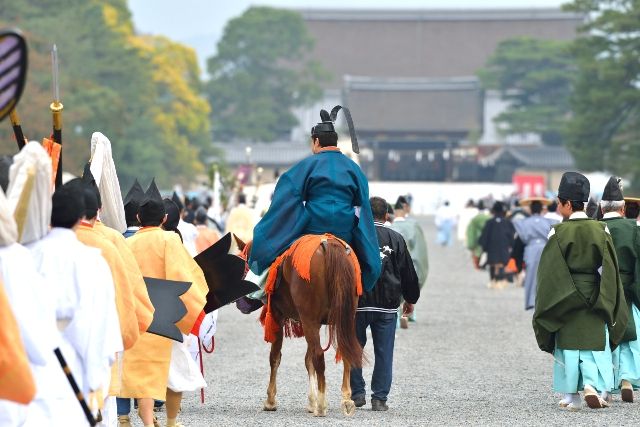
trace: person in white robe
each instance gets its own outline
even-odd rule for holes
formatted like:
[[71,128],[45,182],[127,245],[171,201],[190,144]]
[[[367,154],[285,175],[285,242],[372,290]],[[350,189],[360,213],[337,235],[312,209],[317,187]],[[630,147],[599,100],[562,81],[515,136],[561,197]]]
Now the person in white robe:
[[[74,231],[85,210],[83,196],[78,189],[65,185],[56,190],[52,199],[51,230],[44,238],[29,245],[37,269],[56,298],[49,300],[55,312],[56,324],[61,335],[60,349],[80,389],[88,401],[95,413],[103,403],[102,398],[108,394],[111,366],[115,359],[116,352],[122,351],[123,346],[115,303],[115,294],[112,276],[109,267],[98,249],[91,248],[79,242]],[[88,424],[78,402],[61,369],[50,369],[59,363],[52,353],[45,369],[36,375],[38,393],[35,400],[29,406],[26,426],[61,425],[79,426]]]
[[102,207],[99,214],[99,220],[107,226],[116,230],[122,233],[127,229],[124,206],[119,182],[112,154],[111,142],[106,136],[99,132],[93,132],[91,140],[91,160],[90,169],[93,176],[99,189],[102,202]]
[[[17,321],[22,339],[34,377],[37,378],[37,370],[47,368],[62,370],[59,365],[48,367],[47,362],[58,344],[59,334],[55,326],[55,314],[51,305],[46,302],[51,301],[54,296],[50,294],[41,276],[37,273],[29,250],[17,243],[18,229],[4,192],[0,189],[0,277]],[[0,399],[0,426],[22,426],[26,422],[28,406]],[[44,185],[50,187],[51,181],[50,175]]]

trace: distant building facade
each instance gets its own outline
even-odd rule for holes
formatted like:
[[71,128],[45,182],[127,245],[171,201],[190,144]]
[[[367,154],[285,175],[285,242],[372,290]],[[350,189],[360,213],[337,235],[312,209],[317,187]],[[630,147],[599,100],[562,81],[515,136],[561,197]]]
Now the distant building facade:
[[503,137],[492,120],[509,106],[496,92],[483,91],[476,75],[478,70],[484,67],[500,42],[513,37],[526,36],[545,39],[568,40],[576,38],[576,30],[583,20],[582,16],[563,12],[557,9],[409,10],[355,10],[305,9],[300,11],[315,42],[311,58],[320,61],[333,77],[324,83],[325,97],[314,106],[295,111],[301,125],[292,131],[292,141],[307,141],[309,129],[319,120],[318,110],[342,103],[351,108],[361,147],[360,163],[370,179],[398,181],[471,181],[480,179],[489,173],[481,162],[483,145],[540,145],[537,135]]

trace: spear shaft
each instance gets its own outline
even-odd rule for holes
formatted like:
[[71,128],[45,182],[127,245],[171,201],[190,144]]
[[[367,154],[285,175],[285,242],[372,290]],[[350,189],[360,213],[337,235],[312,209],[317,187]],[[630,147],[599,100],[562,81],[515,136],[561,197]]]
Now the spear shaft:
[[56,357],[65,374],[66,377],[75,394],[78,401],[81,406],[87,420],[92,427],[97,425],[97,421],[94,419],[93,415],[90,410],[83,395],[76,382],[67,363],[58,347],[54,351]]
[[52,75],[53,79],[52,83],[53,95],[53,101],[50,105],[50,109],[52,113],[53,125],[53,140],[60,145],[60,154],[58,162],[55,184],[56,189],[62,185],[62,116],[63,105],[60,101],[59,80],[58,58],[57,51],[57,46],[54,44],[51,54],[52,60]]
[[20,122],[20,120],[16,109],[14,108],[10,114],[10,119],[16,140],[19,150],[21,150],[25,145],[25,139]]

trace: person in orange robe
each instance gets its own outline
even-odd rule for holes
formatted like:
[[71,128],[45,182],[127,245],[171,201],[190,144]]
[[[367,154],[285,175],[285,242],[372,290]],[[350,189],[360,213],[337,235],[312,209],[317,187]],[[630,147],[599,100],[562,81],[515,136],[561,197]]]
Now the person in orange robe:
[[196,238],[195,243],[197,254],[199,254],[214,244],[220,239],[220,235],[214,230],[210,229],[207,225],[207,211],[203,207],[199,207],[196,211],[194,220],[198,234]]
[[12,312],[10,304],[4,290],[4,286],[0,281],[0,326],[0,375],[0,399],[8,400],[23,404],[28,404],[34,398],[36,391],[35,383],[32,374],[25,349],[21,338],[16,320]]
[[[208,288],[202,271],[183,246],[177,234],[164,231],[160,227],[166,219],[163,201],[153,180],[140,206],[139,217],[142,228],[126,241],[133,253],[142,273],[145,277],[188,282],[192,283],[191,287],[181,298],[187,309],[187,313],[176,325],[185,334],[189,333],[205,305]],[[172,344],[170,339],[147,333],[143,333],[137,343],[124,353],[123,370],[120,398],[138,398],[139,413],[145,426],[153,426],[153,409],[154,399],[167,401],[167,426],[175,426],[182,393],[175,393],[167,389],[167,382],[171,356]]]
[[85,213],[76,230],[78,240],[88,246],[100,249],[103,257],[107,262],[111,271],[115,286],[116,304],[124,348],[126,350],[132,347],[139,337],[138,321],[136,315],[135,299],[124,262],[116,247],[94,228],[97,215],[99,193],[95,192],[85,183],[77,182],[84,187]]

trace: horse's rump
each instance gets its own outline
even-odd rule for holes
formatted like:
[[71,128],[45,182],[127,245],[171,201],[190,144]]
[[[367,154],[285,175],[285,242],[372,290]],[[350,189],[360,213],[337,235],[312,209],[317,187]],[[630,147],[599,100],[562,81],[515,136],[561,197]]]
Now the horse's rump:
[[[329,302],[327,323],[329,328],[332,344],[337,345],[338,355],[353,366],[360,366],[362,361],[362,349],[355,336],[355,310],[357,303],[357,298],[362,292],[362,287],[360,267],[355,254],[348,244],[332,235],[306,235],[297,240],[288,250],[275,260],[270,268],[265,289],[267,296],[267,303],[264,307],[260,318],[265,330],[265,341],[274,343],[277,332],[284,326],[289,325],[288,335],[300,336],[302,329],[292,329],[288,319],[275,320],[271,304],[271,295],[275,292],[278,272],[287,259],[295,271],[305,282],[311,283],[312,276],[316,277],[321,273],[312,271],[312,260],[316,253],[321,254],[324,258],[324,274]],[[322,245],[323,251],[317,251]]]

